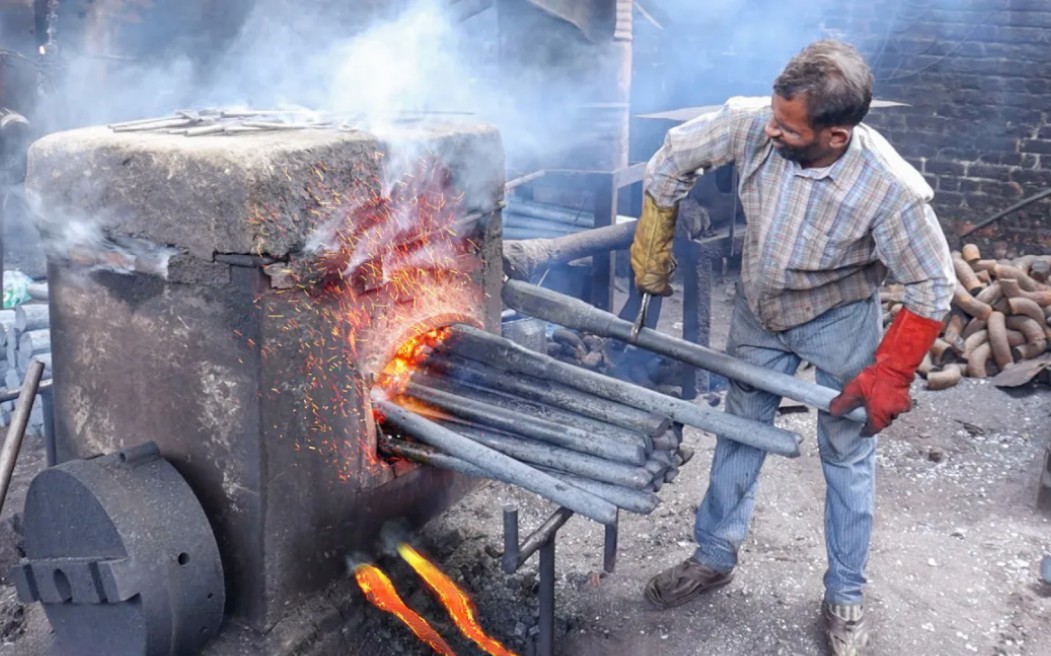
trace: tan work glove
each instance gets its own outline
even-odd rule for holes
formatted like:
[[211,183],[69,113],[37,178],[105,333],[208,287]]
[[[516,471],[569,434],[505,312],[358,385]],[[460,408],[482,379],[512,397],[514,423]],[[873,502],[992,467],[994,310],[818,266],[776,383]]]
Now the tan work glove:
[[670,280],[676,264],[672,251],[676,220],[676,207],[664,208],[657,205],[649,193],[644,195],[642,212],[637,224],[634,239],[629,251],[631,264],[635,277],[636,286],[641,292],[661,296],[669,296],[673,293]]

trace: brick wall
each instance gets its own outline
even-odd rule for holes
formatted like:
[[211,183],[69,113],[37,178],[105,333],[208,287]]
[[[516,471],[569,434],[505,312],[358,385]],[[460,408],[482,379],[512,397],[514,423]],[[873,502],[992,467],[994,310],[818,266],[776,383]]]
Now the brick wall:
[[[936,192],[935,208],[951,240],[963,228],[1051,185],[1051,0],[887,0],[880,2],[854,1],[844,5],[825,24],[863,48],[877,76],[876,96],[908,102],[912,107],[874,112],[868,122],[881,130],[899,151],[925,175]],[[1041,201],[980,233],[987,247],[999,242],[1000,251],[1033,252],[1038,241],[1046,253],[1051,251],[1051,201]]]

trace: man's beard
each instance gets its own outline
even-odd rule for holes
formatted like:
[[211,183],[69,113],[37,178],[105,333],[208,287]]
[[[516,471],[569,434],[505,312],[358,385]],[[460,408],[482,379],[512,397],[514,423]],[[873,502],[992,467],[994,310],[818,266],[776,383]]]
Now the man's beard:
[[784,159],[804,165],[817,159],[820,155],[820,146],[817,142],[802,146],[790,146],[783,142],[774,140],[776,145],[775,149]]

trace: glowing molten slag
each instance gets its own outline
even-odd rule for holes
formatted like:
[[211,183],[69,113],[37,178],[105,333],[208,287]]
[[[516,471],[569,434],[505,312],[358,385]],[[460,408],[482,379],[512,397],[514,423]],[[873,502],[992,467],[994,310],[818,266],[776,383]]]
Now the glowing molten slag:
[[477,607],[464,591],[459,588],[456,583],[408,544],[403,543],[398,546],[399,554],[416,572],[437,596],[448,611],[459,630],[483,650],[492,656],[515,656],[514,652],[507,649],[499,642],[486,634],[479,623]]
[[432,648],[435,652],[444,656],[456,656],[456,654],[439,634],[429,624],[426,620],[409,608],[397,593],[391,581],[381,570],[370,564],[363,564],[355,567],[355,579],[369,601],[381,610],[391,614],[407,626],[417,638]]
[[386,366],[377,380],[377,384],[393,397],[401,393],[407,385],[413,373],[427,358],[435,347],[449,337],[450,332],[449,328],[439,328],[428,332],[417,335],[400,346],[394,357]]

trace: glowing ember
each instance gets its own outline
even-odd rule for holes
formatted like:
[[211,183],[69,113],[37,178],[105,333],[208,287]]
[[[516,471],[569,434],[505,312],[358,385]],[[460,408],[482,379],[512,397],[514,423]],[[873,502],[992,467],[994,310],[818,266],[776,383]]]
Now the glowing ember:
[[487,635],[480,625],[477,608],[471,599],[446,575],[409,545],[402,542],[398,547],[399,554],[417,573],[437,596],[449,612],[454,622],[463,634],[491,656],[515,656],[514,652],[509,650],[496,640]]
[[437,345],[449,337],[450,332],[448,328],[440,328],[413,337],[400,347],[377,381],[377,385],[387,391],[391,396],[395,396],[405,389],[412,374],[417,368],[430,354]]
[[368,600],[379,609],[394,616],[408,627],[417,638],[432,648],[435,652],[444,656],[457,656],[440,635],[431,627],[427,621],[408,607],[398,594],[388,576],[373,565],[363,564],[355,567],[355,579]]

